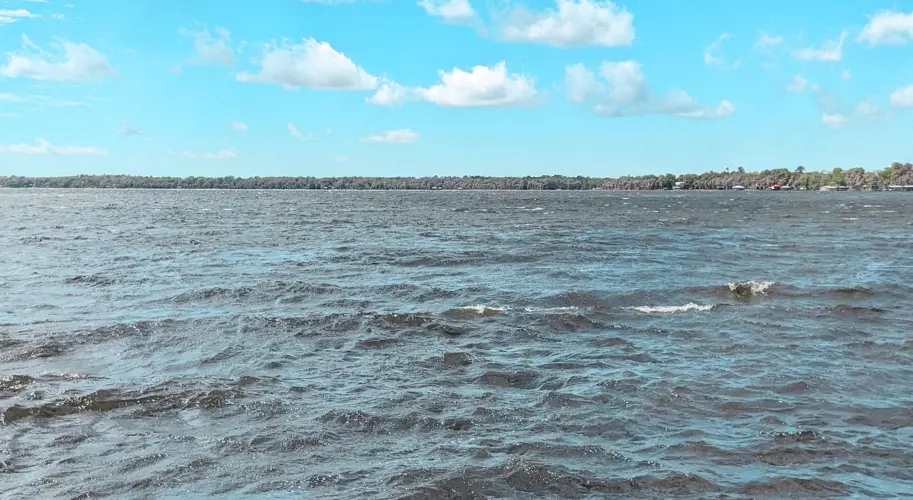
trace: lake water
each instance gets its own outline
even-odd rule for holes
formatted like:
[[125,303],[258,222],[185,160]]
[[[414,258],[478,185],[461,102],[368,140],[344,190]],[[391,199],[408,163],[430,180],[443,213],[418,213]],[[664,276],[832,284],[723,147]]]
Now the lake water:
[[222,498],[419,499],[446,498],[646,498],[903,497],[913,491],[913,195],[901,193],[664,192],[403,192],[0,190],[0,494],[5,498]]

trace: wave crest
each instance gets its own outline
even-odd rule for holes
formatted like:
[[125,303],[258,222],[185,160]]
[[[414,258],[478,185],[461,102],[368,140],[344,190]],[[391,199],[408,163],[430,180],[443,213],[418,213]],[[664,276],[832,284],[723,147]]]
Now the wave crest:
[[714,309],[715,305],[707,305],[697,304],[692,302],[681,306],[644,306],[632,307],[632,309],[645,314],[669,314],[694,311],[705,312]]

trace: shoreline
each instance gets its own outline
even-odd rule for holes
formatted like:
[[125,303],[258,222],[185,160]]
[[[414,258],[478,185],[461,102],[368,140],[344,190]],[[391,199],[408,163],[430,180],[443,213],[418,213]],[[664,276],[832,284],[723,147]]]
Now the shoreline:
[[868,172],[861,168],[844,170],[837,168],[829,172],[809,172],[800,167],[794,170],[780,169],[751,172],[743,171],[707,172],[700,174],[670,174],[612,177],[595,177],[552,175],[528,176],[480,176],[372,177],[358,176],[332,177],[288,176],[278,177],[193,177],[147,176],[114,174],[43,177],[35,176],[0,176],[0,188],[15,189],[53,188],[76,189],[182,189],[205,190],[219,189],[242,190],[266,189],[275,190],[438,191],[656,191],[670,190],[691,191],[859,191],[866,192],[889,191],[913,191],[913,163],[895,163],[885,169]]

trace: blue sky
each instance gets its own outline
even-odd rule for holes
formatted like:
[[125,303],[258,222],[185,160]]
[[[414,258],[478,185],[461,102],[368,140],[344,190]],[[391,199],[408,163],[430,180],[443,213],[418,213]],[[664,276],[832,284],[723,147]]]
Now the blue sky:
[[565,175],[616,176],[629,174],[698,172],[742,165],[749,170],[803,165],[808,169],[881,168],[893,161],[913,161],[913,0],[835,2],[631,0],[614,3],[600,0],[271,0],[267,1],[53,0],[0,0],[0,169],[0,175],[66,175],[82,173],[121,173],[151,175]]

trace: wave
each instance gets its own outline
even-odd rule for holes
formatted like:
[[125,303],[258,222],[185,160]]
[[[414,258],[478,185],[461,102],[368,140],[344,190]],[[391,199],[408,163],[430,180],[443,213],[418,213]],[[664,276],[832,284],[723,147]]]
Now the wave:
[[641,306],[629,308],[645,314],[670,314],[695,311],[704,312],[709,311],[715,308],[715,305],[705,305],[697,304],[692,302],[681,306]]
[[765,281],[747,280],[749,281],[731,282],[726,284],[730,292],[739,297],[746,297],[751,296],[766,295],[768,291],[777,283],[773,281]]

